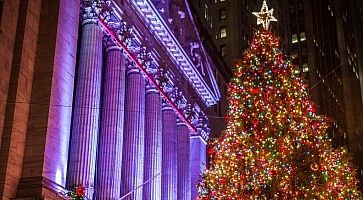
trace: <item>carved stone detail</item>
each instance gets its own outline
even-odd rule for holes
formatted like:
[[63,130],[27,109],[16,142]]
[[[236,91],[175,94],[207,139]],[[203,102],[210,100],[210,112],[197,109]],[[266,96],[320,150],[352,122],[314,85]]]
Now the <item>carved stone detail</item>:
[[169,80],[169,78],[168,78],[164,68],[159,68],[157,72],[154,77],[156,82],[157,82],[158,85],[162,88],[166,86]]
[[[118,38],[126,47],[131,54],[136,57],[138,61],[152,79],[154,79],[158,87],[169,97],[172,102],[184,115],[189,123],[196,128],[197,134],[206,140],[208,139],[210,131],[207,118],[197,105],[187,100],[180,89],[172,82],[171,75],[161,66],[159,66],[152,56],[151,52],[144,46],[134,39],[133,29],[125,22],[112,15],[111,9],[107,7],[110,5],[110,1],[90,0],[86,0],[83,4],[82,23],[97,23],[99,17],[106,22],[108,27],[113,31]],[[204,59],[200,41],[190,42],[190,53],[192,57],[192,60],[198,70],[205,76],[205,72]],[[106,51],[113,49],[121,49],[110,36],[104,36],[104,44],[106,48]],[[140,73],[140,70],[136,66],[136,64],[129,58],[126,63],[127,74],[134,73]],[[157,88],[149,82],[147,80],[146,92],[158,92]],[[177,21],[180,22],[185,16],[185,14],[179,7],[176,14],[178,16]],[[162,102],[163,110],[168,109],[173,109],[169,102],[163,98]],[[183,123],[180,118],[178,123]]]
[[200,42],[191,42],[190,45],[190,53],[192,57],[192,60],[198,70],[199,68],[203,76],[204,74],[205,76],[205,72],[204,68],[205,68],[203,61],[202,55],[202,51],[200,49]]
[[140,51],[137,53],[137,57],[139,61],[143,66],[145,68],[146,68],[150,67],[151,63],[154,60],[151,57],[151,53],[147,51],[146,47],[140,47]]
[[200,113],[199,116],[196,126],[198,134],[199,135],[206,141],[209,139],[210,131],[209,125],[208,124],[208,120],[206,116],[202,113]]
[[188,120],[192,125],[195,125],[198,119],[197,115],[196,117],[197,112],[196,112],[194,107],[189,103],[189,105],[188,103],[184,110],[184,114]]
[[159,93],[159,92],[154,85],[153,85],[148,81],[147,80],[146,87],[146,93],[152,92],[155,93]]
[[120,25],[119,30],[116,31],[116,34],[121,41],[124,42],[125,46],[127,47],[131,47],[132,45],[132,41],[134,37],[133,33],[133,29],[128,26],[126,22],[121,22]]
[[113,50],[122,50],[115,42],[112,37],[108,35],[104,35],[103,38],[103,42],[106,52]]
[[81,18],[82,24],[93,23],[97,24],[98,22],[98,18],[101,17],[104,21],[108,21],[110,18],[111,13],[111,9],[110,7],[111,1],[107,0],[83,0],[81,4]]
[[136,67],[134,62],[132,60],[128,59],[126,61],[126,66],[127,74],[132,73],[140,73],[140,70]]

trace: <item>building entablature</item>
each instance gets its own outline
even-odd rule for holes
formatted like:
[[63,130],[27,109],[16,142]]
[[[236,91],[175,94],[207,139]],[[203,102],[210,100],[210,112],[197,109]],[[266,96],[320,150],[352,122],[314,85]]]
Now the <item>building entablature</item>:
[[[208,86],[199,72],[195,67],[191,59],[183,49],[168,28],[164,26],[169,41],[163,40],[156,40],[167,51],[161,52],[156,48],[152,48],[143,35],[145,34],[134,24],[129,20],[127,21],[123,18],[127,18],[133,10],[122,10],[123,7],[116,2],[110,1],[84,1],[82,4],[83,11],[81,15],[82,24],[87,23],[98,23],[103,29],[105,33],[104,45],[107,51],[116,48],[121,48],[127,56],[128,61],[128,65],[134,68],[144,76],[150,87],[154,87],[174,110],[178,115],[180,120],[185,122],[192,131],[194,135],[200,135],[205,141],[208,140],[210,131],[208,123],[208,119],[199,105],[202,101],[205,107],[209,107],[218,101],[219,90],[217,95],[212,90],[217,90]],[[179,69],[178,71],[172,70],[170,64],[163,63],[165,57],[170,58],[174,68]],[[187,80],[187,84],[190,84],[194,91],[187,90],[185,86],[186,81],[179,82],[181,78]],[[147,15],[140,13],[136,13],[142,17],[147,17]],[[159,39],[160,34],[154,34],[154,38]],[[159,15],[159,23],[165,23]],[[135,6],[140,5],[133,3],[128,6]],[[194,97],[199,96],[199,101]],[[195,93],[192,97],[189,93]],[[160,53],[164,59],[160,58]],[[174,53],[178,51],[178,55]],[[94,18],[98,16],[97,20]],[[181,73],[176,75],[174,73]],[[213,75],[213,81],[215,82]]]

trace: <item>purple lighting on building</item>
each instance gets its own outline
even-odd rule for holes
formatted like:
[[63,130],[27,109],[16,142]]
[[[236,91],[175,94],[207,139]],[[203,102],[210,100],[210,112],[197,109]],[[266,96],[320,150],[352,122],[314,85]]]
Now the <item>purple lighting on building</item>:
[[143,66],[134,55],[129,50],[110,28],[107,25],[103,20],[104,19],[99,19],[100,24],[105,30],[116,42],[120,47],[124,49],[125,52],[136,65],[136,66],[144,76],[146,76],[149,82],[160,92],[161,96],[165,98],[166,101],[170,104],[173,109],[194,133],[198,133],[197,132],[196,128],[192,125],[182,112],[175,104],[170,98],[160,87],[156,82],[147,72]]

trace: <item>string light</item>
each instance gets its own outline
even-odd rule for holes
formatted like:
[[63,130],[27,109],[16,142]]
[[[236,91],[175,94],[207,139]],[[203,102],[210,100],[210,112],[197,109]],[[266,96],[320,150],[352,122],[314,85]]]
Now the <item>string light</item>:
[[236,64],[233,77],[228,87],[228,99],[229,105],[227,117],[227,128],[224,132],[222,137],[210,143],[207,151],[211,159],[210,166],[204,173],[198,187],[199,193],[199,200],[238,199],[361,199],[361,194],[357,187],[356,170],[351,161],[351,157],[345,148],[333,149],[326,130],[333,121],[327,117],[316,115],[316,107],[309,94],[309,89],[307,83],[298,71],[298,67],[292,64],[279,49],[279,39],[266,29],[261,29],[254,34],[254,38],[250,47],[244,54],[243,59]]

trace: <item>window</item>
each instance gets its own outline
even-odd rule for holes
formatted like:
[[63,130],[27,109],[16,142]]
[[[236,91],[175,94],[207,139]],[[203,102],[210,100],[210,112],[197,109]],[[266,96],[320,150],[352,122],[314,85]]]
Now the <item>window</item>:
[[300,35],[300,39],[301,43],[302,41],[306,41],[306,39],[305,32],[301,32]]
[[303,66],[303,72],[308,72],[309,71],[309,67],[307,63],[304,63]]
[[298,58],[298,52],[297,51],[293,51],[291,55],[291,59],[294,60]]
[[226,9],[224,8],[222,9],[220,9],[219,12],[219,19],[222,20],[226,19]]
[[[3,9],[4,0],[0,0],[0,26],[1,24],[2,15],[3,11],[2,13]],[[1,31],[1,30],[0,29],[0,31]]]
[[209,16],[209,24],[212,29],[213,27],[212,16],[210,14]]
[[205,3],[205,10],[204,15],[205,19],[207,19],[209,15],[208,14],[208,7]]
[[220,53],[222,57],[226,56],[227,54],[227,46],[225,45],[221,45],[220,48]]
[[292,42],[293,44],[298,42],[297,34],[293,34],[292,37]]
[[220,38],[224,38],[227,37],[227,28],[225,27],[221,27],[220,30],[220,36],[219,34]]

